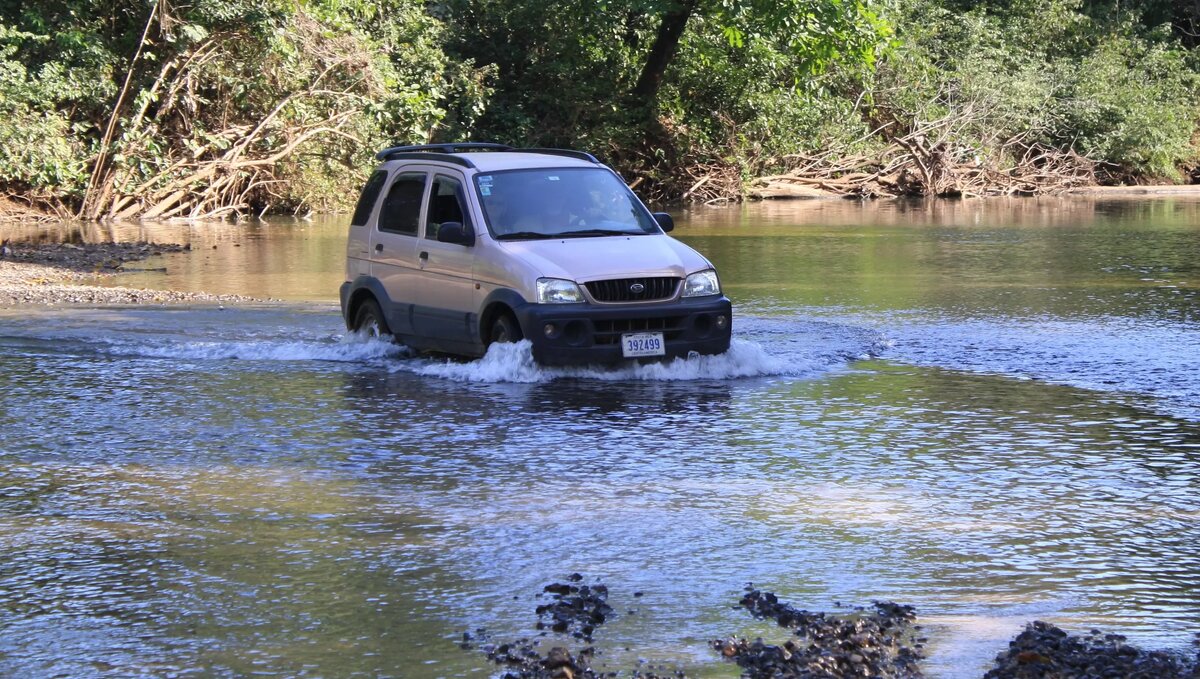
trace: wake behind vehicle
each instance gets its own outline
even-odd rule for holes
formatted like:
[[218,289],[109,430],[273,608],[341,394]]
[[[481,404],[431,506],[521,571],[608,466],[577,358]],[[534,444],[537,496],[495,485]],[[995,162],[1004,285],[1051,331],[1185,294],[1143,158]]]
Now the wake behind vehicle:
[[342,311],[348,329],[393,337],[414,349],[478,357],[494,342],[531,341],[534,359],[545,364],[585,364],[724,353],[731,343],[731,303],[723,294],[713,265],[691,248],[667,235],[674,223],[667,213],[651,213],[613,171],[585,152],[551,149],[519,149],[497,144],[465,143],[394,147],[376,154],[382,165],[367,180],[351,220],[345,282],[340,288]]

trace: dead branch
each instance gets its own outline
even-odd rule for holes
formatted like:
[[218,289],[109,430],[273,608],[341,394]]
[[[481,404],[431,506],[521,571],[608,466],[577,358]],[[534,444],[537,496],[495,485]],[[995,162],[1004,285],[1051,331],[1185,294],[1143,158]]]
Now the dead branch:
[[982,114],[974,105],[966,105],[939,120],[929,121],[913,120],[903,126],[895,119],[874,128],[887,145],[874,154],[847,153],[844,147],[834,147],[816,155],[796,154],[784,157],[791,169],[784,173],[760,178],[754,182],[749,195],[756,198],[830,196],[876,197],[895,196],[948,196],[965,197],[1055,194],[1096,183],[1097,163],[1070,150],[1051,148],[1030,141],[1026,131],[1006,139],[988,139],[986,144],[960,142],[970,137],[964,130],[977,126]]

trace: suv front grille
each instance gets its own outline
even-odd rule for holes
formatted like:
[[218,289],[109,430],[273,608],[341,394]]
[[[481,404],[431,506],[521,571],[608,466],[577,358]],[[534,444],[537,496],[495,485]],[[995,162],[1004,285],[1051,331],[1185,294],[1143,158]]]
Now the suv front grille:
[[594,301],[607,303],[626,302],[658,301],[673,298],[681,280],[677,277],[643,277],[641,278],[615,279],[594,281],[584,283]]
[[678,338],[683,332],[687,316],[678,316],[676,317],[657,317],[649,318],[598,320],[593,322],[595,331],[594,342],[598,345],[607,345],[618,344],[621,340],[621,335],[625,333],[650,332],[662,332],[665,340],[672,340]]

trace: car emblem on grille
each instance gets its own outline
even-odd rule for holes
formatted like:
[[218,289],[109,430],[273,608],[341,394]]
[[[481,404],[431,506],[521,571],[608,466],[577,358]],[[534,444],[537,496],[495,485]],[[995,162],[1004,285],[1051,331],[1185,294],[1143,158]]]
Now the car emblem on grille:
[[640,283],[634,283],[629,288],[630,292],[634,294],[640,294],[645,291],[645,286]]

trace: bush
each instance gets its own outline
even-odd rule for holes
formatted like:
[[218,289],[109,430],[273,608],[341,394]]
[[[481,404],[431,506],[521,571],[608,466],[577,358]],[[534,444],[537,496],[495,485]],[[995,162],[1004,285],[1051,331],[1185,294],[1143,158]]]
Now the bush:
[[58,198],[79,190],[86,179],[82,144],[77,141],[71,121],[55,108],[56,100],[62,94],[66,84],[59,69],[52,66],[45,68],[40,76],[30,77],[24,65],[11,59],[16,47],[12,44],[30,37],[0,25],[0,186],[7,185],[20,188],[46,198]]
[[1062,91],[1062,126],[1057,135],[1060,142],[1072,144],[1083,154],[1121,166],[1136,174],[1179,180],[1178,166],[1195,158],[1196,150],[1191,144],[1197,116],[1197,74],[1187,68],[1186,56],[1181,49],[1161,44],[1149,44],[1139,39],[1119,35],[1103,41],[1073,69]]
[[879,109],[906,125],[954,117],[953,135],[957,143],[975,148],[984,157],[995,150],[997,142],[1019,137],[1025,142],[1071,149],[1112,166],[1112,174],[1179,179],[1177,168],[1197,155],[1190,142],[1195,129],[1200,82],[1189,55],[1170,34],[1148,29],[1129,17],[1095,19],[1083,12],[1087,8],[1075,0],[1057,0],[1047,3],[1018,2],[977,5],[968,10],[956,8],[952,0],[905,0],[892,16],[901,45],[882,63],[868,86]]

